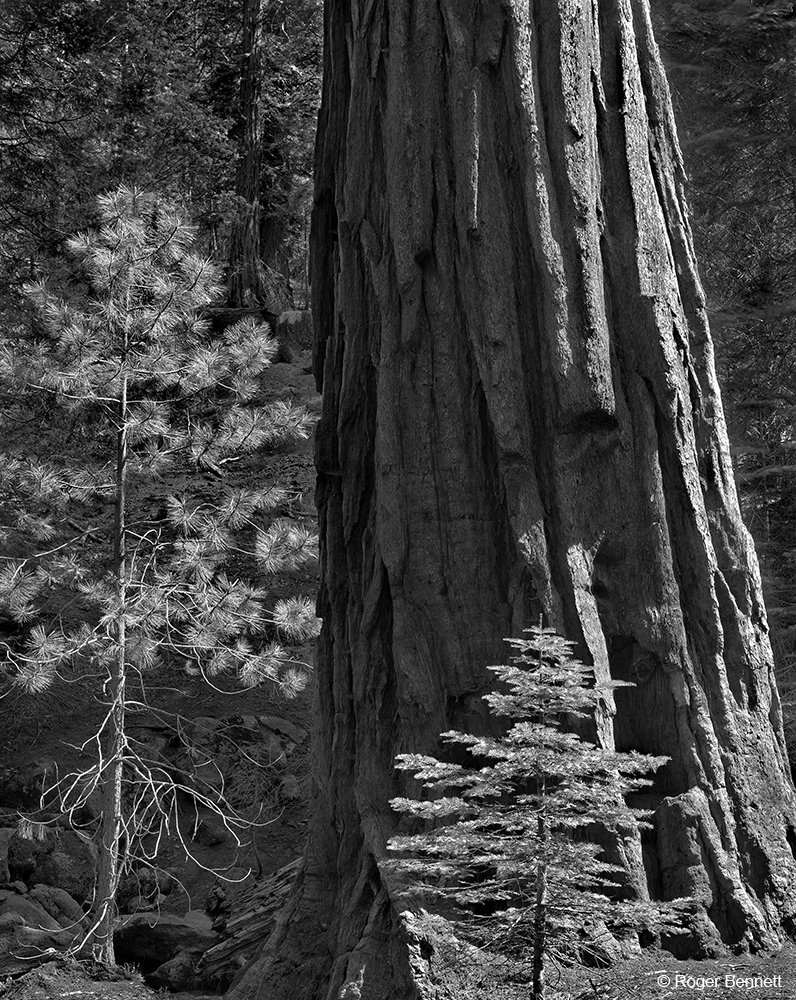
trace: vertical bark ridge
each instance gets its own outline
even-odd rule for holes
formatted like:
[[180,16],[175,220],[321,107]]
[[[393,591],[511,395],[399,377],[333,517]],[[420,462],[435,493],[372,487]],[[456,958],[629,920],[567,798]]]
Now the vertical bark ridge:
[[232,996],[385,1000],[427,995],[428,949],[407,897],[382,866],[386,841],[399,824],[386,802],[401,789],[392,766],[395,753],[437,749],[437,733],[453,726],[489,726],[480,696],[490,685],[485,666],[506,657],[502,637],[517,633],[539,615],[580,643],[599,677],[634,680],[603,707],[597,735],[605,744],[671,756],[643,802],[656,810],[653,833],[608,844],[639,893],[666,898],[692,893],[703,903],[684,946],[696,953],[775,946],[796,927],[796,800],[788,768],[756,559],[739,514],[706,316],[684,201],[685,179],[666,85],[644,0],[468,0],[327,0],[324,97],[318,133],[312,263],[317,365],[325,396],[316,452],[322,567],[315,778],[309,846],[288,915]]

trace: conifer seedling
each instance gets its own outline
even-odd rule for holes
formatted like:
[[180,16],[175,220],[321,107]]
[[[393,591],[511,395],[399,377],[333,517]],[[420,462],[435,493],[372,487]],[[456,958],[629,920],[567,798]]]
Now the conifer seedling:
[[627,682],[594,683],[593,670],[573,657],[573,643],[542,627],[527,630],[523,638],[507,640],[516,652],[508,665],[490,667],[503,689],[485,696],[493,715],[511,720],[505,736],[476,736],[452,730],[441,735],[447,743],[464,747],[474,758],[473,765],[462,765],[419,754],[400,754],[397,766],[420,780],[430,799],[393,798],[393,808],[435,825],[419,834],[393,837],[388,846],[402,856],[391,866],[434,899],[451,902],[464,929],[474,931],[476,939],[531,960],[534,999],[545,997],[545,967],[550,954],[574,956],[584,948],[584,926],[605,921],[628,927],[642,921],[652,930],[676,928],[675,906],[643,900],[619,900],[623,870],[605,859],[599,846],[586,838],[589,826],[628,832],[643,822],[644,812],[626,804],[626,796],[652,783],[647,775],[667,762],[665,757],[605,749],[563,728],[564,721],[591,717],[608,691]]

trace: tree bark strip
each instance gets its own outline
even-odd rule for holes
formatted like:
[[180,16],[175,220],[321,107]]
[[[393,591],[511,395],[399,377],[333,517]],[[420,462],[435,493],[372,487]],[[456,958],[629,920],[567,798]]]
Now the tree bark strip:
[[516,634],[539,617],[579,642],[601,678],[632,680],[598,720],[603,743],[669,756],[647,802],[656,809],[653,836],[614,845],[639,893],[666,899],[693,893],[703,903],[686,944],[692,954],[718,954],[724,947],[773,948],[796,929],[796,800],[788,765],[756,556],[740,518],[703,297],[697,273],[684,194],[685,180],[667,88],[644,0],[428,0],[327,0],[324,95],[318,135],[312,257],[316,367],[325,396],[316,452],[322,557],[315,784],[309,844],[294,897],[258,961],[230,995],[237,998],[426,997],[429,947],[420,941],[408,906],[383,870],[386,842],[398,826],[387,800],[401,791],[392,763],[396,753],[434,751],[439,731],[490,725],[480,698],[489,683],[484,666],[507,659],[502,637]]
[[241,308],[264,303],[261,263],[261,209],[260,198],[262,155],[262,141],[260,119],[260,104],[263,72],[262,47],[262,0],[242,0],[242,39],[240,101],[241,130],[235,189],[240,202],[238,213],[232,225],[230,237],[228,286],[228,299],[230,307]]
[[[93,922],[87,939],[97,960],[111,966],[115,964],[114,927],[117,914],[116,896],[120,875],[122,838],[124,833],[123,802],[124,757],[127,744],[125,725],[126,714],[127,644],[126,634],[127,598],[127,480],[128,440],[128,376],[126,370],[121,377],[118,411],[114,532],[114,573],[117,602],[113,657],[107,692],[110,704],[106,720],[104,759],[100,759],[100,783],[102,807],[100,827],[100,849],[93,903]],[[126,365],[128,356],[128,331],[126,319],[121,353],[122,365]],[[127,316],[131,314],[128,293]]]

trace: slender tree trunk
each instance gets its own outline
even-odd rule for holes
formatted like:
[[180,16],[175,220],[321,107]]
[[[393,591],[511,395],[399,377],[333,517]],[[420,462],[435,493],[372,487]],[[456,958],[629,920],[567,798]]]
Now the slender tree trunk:
[[532,987],[534,1000],[544,1000],[545,992],[545,974],[547,918],[547,861],[545,855],[548,833],[544,814],[539,814],[537,836],[543,855],[537,866],[534,908],[534,921],[532,975]]
[[644,0],[480,0],[327,0],[324,96],[318,133],[312,269],[317,359],[325,398],[316,449],[322,565],[314,799],[303,875],[263,954],[230,996],[306,1000],[349,995],[394,1000],[427,995],[433,948],[381,863],[398,822],[387,801],[402,790],[392,762],[400,751],[435,751],[439,731],[489,725],[481,695],[489,683],[484,666],[507,659],[503,640],[539,618],[578,641],[600,677],[631,680],[598,720],[602,743],[670,756],[645,804],[655,809],[653,833],[611,845],[639,894],[662,898],[694,894],[700,906],[682,947],[694,954],[718,954],[724,947],[775,948],[796,926],[796,812],[755,553],[740,519],[702,292],[698,279],[684,197],[684,177],[669,97]]
[[[102,763],[102,814],[100,832],[100,850],[95,890],[93,932],[90,940],[98,960],[110,965],[115,964],[113,935],[116,912],[115,898],[119,880],[120,844],[123,832],[122,802],[123,762],[126,743],[125,734],[126,633],[125,610],[127,582],[126,531],[127,428],[127,376],[123,374],[118,413],[119,427],[117,435],[116,484],[114,536],[114,569],[118,607],[115,635],[116,648],[107,690],[111,702],[107,722],[107,732]],[[125,336],[123,360],[127,349]]]
[[262,80],[262,0],[243,0],[243,18],[240,97],[241,131],[235,191],[240,200],[239,210],[231,229],[228,284],[230,307],[243,307],[262,303],[264,296],[261,268],[261,216],[260,193],[262,153],[259,109]]
[[[547,881],[548,839],[549,835],[546,812],[546,774],[538,768],[535,778],[538,784],[540,797],[539,812],[537,823],[537,837],[539,856],[536,873],[532,962],[532,987],[534,1000],[544,1000],[545,992],[545,965],[547,941]],[[540,648],[537,666],[537,674],[541,685],[544,666],[543,652]],[[541,711],[538,721],[543,727],[546,723],[545,712]]]

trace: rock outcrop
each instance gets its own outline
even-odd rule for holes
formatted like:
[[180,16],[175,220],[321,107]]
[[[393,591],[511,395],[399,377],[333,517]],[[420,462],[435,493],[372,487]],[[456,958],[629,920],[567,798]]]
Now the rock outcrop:
[[156,917],[150,914],[133,914],[123,919],[114,936],[114,944],[117,961],[142,963],[151,968],[170,961],[182,952],[186,952],[197,958],[218,942],[218,936],[212,929],[212,922],[209,916],[203,912],[193,910],[182,916],[167,913],[163,913]]

